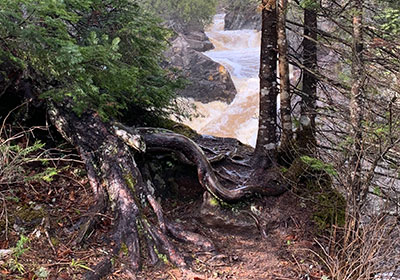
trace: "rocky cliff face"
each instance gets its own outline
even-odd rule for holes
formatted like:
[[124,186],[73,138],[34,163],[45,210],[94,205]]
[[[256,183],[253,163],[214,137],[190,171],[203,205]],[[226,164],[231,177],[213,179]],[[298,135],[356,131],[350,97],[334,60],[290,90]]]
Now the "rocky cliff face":
[[228,9],[226,13],[225,20],[225,30],[253,29],[261,30],[261,13],[257,11],[257,4],[252,4],[246,7],[233,7],[232,9]]
[[171,48],[164,54],[168,59],[170,65],[182,71],[182,73],[189,81],[188,86],[177,94],[187,98],[192,98],[203,103],[207,103],[213,101],[218,100],[230,103],[236,94],[236,90],[228,72],[224,67],[201,53],[214,48],[203,31],[193,31],[191,32],[179,33],[171,43]]

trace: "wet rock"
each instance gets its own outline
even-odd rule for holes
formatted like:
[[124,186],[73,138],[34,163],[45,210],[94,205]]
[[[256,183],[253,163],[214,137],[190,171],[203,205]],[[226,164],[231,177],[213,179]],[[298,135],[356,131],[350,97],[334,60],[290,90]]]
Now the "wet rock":
[[253,220],[247,215],[241,212],[236,212],[229,209],[224,209],[220,206],[218,201],[214,198],[207,192],[205,192],[203,198],[203,202],[201,206],[200,212],[200,216],[203,223],[209,227],[218,228],[226,230],[232,230],[240,232],[256,232],[257,228]]
[[201,102],[206,103],[217,100],[230,103],[236,94],[236,90],[228,72],[223,66],[204,55],[200,51],[209,50],[211,46],[209,40],[204,40],[206,35],[201,32],[192,32],[188,35],[180,34],[171,42],[171,47],[165,54],[169,62],[170,66],[174,67],[181,71],[184,76],[190,81],[186,88],[178,93],[181,96],[194,99]]
[[253,29],[261,30],[261,13],[257,11],[257,4],[255,3],[254,5],[250,5],[246,7],[234,7],[228,10],[225,17],[225,30]]
[[202,31],[194,31],[184,35],[186,40],[189,44],[191,48],[199,52],[204,52],[210,50],[214,48],[213,44],[210,42],[206,34]]

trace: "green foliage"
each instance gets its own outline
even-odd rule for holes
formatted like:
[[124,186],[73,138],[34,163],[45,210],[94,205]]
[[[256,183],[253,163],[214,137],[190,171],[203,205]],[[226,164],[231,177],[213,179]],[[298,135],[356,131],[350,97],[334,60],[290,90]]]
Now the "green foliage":
[[304,187],[296,189],[296,193],[308,203],[303,207],[310,207],[312,210],[312,218],[317,227],[317,232],[321,232],[327,230],[331,225],[343,226],[345,222],[346,205],[346,201],[342,194],[333,188],[330,181],[323,178],[313,177],[315,178],[310,177],[303,181]]
[[35,275],[39,278],[47,279],[49,275],[49,271],[45,268],[43,267],[39,267],[37,271],[35,271]]
[[25,177],[25,181],[38,181],[42,180],[48,182],[48,183],[52,182],[55,175],[56,175],[61,171],[55,168],[46,168],[45,170],[41,172],[32,176],[29,176]]
[[382,194],[380,187],[376,186],[374,186],[373,189],[373,193],[378,196],[381,196]]
[[385,9],[384,10],[382,14],[378,16],[378,21],[381,22],[381,27],[382,31],[392,34],[392,35],[396,35],[400,33],[400,8],[395,8],[389,7]]
[[72,259],[70,265],[71,268],[76,269],[82,269],[86,270],[91,271],[93,272],[94,271],[82,262],[83,261]]
[[216,12],[217,0],[139,0],[138,2],[146,9],[159,16],[166,20],[170,20],[175,22],[179,22],[183,24],[196,25],[203,25],[211,22],[213,16]]
[[307,156],[303,156],[302,155],[301,160],[306,164],[312,169],[316,171],[323,171],[330,175],[337,175],[337,172],[331,164],[324,163],[324,162],[319,159]]
[[21,274],[22,274],[26,271],[25,270],[24,266],[20,263],[19,258],[30,248],[25,245],[30,241],[28,237],[21,235],[19,240],[18,240],[16,245],[13,249],[12,256],[13,257],[8,260],[7,264],[11,271],[15,271]]
[[[51,182],[53,178],[59,171],[54,168],[47,168],[43,171],[32,175],[27,175],[27,165],[32,162],[40,162],[44,163],[48,161],[39,153],[45,145],[39,141],[32,144],[28,142],[24,144],[11,142],[13,137],[8,138],[6,140],[0,137],[0,184],[8,184],[6,185],[17,183],[30,182],[43,180],[49,182]],[[18,136],[14,136],[14,138],[19,138]]]
[[[319,229],[323,230],[332,225],[343,226],[345,222],[346,201],[342,195],[337,191],[330,186],[326,185],[322,186],[309,186],[310,188],[314,188],[313,193],[313,199],[315,200],[313,216],[313,221],[317,224]],[[310,184],[315,184],[315,182],[310,182]]]
[[327,229],[331,225],[336,225],[340,226],[344,225],[346,206],[346,201],[341,193],[336,190],[332,185],[332,176],[337,176],[336,170],[329,164],[325,163],[319,159],[308,156],[304,156],[295,159],[289,169],[285,174],[285,176],[288,180],[297,184],[293,190],[300,197],[302,197],[307,204],[303,207],[310,207],[313,211],[312,215],[315,223],[320,231]]
[[319,1],[313,0],[302,0],[300,1],[300,5],[303,9],[314,10],[319,9],[320,5],[319,6]]
[[29,249],[24,246],[28,243],[29,243],[29,238],[23,235],[21,235],[19,240],[18,240],[16,245],[13,250],[13,256],[16,258],[18,258]]
[[159,22],[148,14],[143,12],[135,2],[130,0],[103,1],[99,0],[66,0],[62,1],[50,0],[33,1],[29,0],[0,0],[0,62],[3,76],[7,77],[11,73],[18,73],[22,79],[33,81],[35,93],[41,93],[41,97],[59,102],[67,98],[73,102],[75,111],[81,114],[84,110],[91,109],[97,111],[102,118],[114,117],[120,114],[132,104],[156,114],[169,114],[177,109],[171,102],[176,89],[182,86],[180,79],[173,79],[177,75],[159,66],[165,46],[170,32],[160,27]]

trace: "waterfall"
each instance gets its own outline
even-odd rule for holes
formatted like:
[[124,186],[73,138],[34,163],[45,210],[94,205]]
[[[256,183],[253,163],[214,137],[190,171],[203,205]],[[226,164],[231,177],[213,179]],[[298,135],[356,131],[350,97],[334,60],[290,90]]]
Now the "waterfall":
[[184,122],[202,134],[207,134],[222,137],[230,137],[239,139],[241,142],[255,146],[258,126],[259,80],[258,75],[259,71],[260,51],[260,33],[255,30],[244,30],[224,31],[224,14],[219,14],[214,17],[213,24],[207,29],[206,33],[210,40],[214,45],[216,49],[203,53],[226,68],[229,72],[237,90],[237,94],[234,100],[229,104],[218,101],[205,104],[198,102],[194,102],[197,108],[198,112],[201,116],[190,121]]

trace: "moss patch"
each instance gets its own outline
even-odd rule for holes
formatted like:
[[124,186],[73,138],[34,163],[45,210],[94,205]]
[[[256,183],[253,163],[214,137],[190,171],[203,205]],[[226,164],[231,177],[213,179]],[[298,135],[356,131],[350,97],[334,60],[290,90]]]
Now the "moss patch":
[[156,253],[158,258],[165,264],[168,265],[169,263],[169,261],[166,255],[162,253],[159,252],[156,246],[153,247],[153,248],[155,252]]
[[345,222],[346,201],[344,197],[338,191],[334,189],[329,185],[319,185],[312,182],[308,182],[307,189],[310,190],[313,197],[313,218],[319,229],[322,230],[332,225],[343,226]]
[[332,178],[335,174],[335,171],[331,165],[323,163],[322,161],[307,156],[303,156],[295,159],[292,164],[284,174],[286,178],[293,186],[293,191],[301,197],[305,199],[313,210],[313,219],[319,230],[323,230],[333,225],[343,226],[345,221],[346,201],[342,194],[332,187]]
[[[24,228],[27,227],[31,228],[36,226],[40,224],[42,220],[48,213],[42,207],[36,206],[33,204],[31,205],[25,204],[16,206],[15,210],[8,217],[8,225],[18,224],[20,226]],[[0,229],[5,228],[5,221],[3,218],[0,222]]]
[[134,194],[135,192],[135,187],[137,183],[137,181],[133,176],[131,173],[125,173],[124,176],[124,178],[128,186],[131,190]]
[[125,256],[129,255],[128,254],[128,248],[126,244],[124,243],[122,243],[120,249],[120,254],[121,254]]
[[159,120],[158,118],[158,126],[172,131],[176,133],[181,134],[191,139],[193,139],[199,136],[199,134],[188,126],[174,121],[169,119],[164,119],[160,118]]
[[209,204],[212,206],[219,206],[219,202],[216,198],[212,197],[209,199]]

